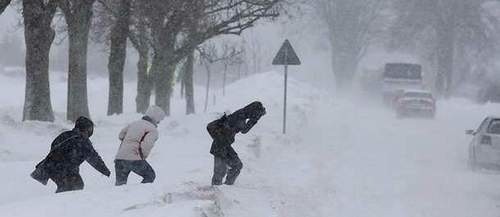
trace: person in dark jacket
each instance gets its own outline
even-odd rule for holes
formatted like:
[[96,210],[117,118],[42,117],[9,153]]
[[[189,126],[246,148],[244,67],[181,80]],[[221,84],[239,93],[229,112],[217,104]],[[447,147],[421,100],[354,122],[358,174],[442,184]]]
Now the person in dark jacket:
[[[84,183],[79,173],[79,166],[85,161],[86,161],[99,172],[106,176],[110,177],[110,171],[92,145],[91,141],[89,139],[93,133],[93,122],[89,119],[85,117],[79,117],[76,122],[73,130],[64,132],[62,133],[52,142],[50,151],[46,158],[36,166],[36,171],[43,171],[38,173],[42,173],[46,175],[46,178],[50,178],[57,186],[56,193],[76,190],[80,190],[84,188]],[[31,176],[41,182],[46,184],[47,180],[36,176],[36,173]]]
[[214,173],[212,179],[212,185],[221,185],[225,175],[226,177],[224,184],[233,185],[241,170],[243,165],[236,152],[231,145],[234,143],[236,134],[240,133],[247,134],[264,114],[265,116],[266,111],[261,102],[256,101],[237,111],[229,115],[224,114],[221,118],[212,122],[207,125],[207,130],[212,138],[213,141],[210,152],[214,157]]

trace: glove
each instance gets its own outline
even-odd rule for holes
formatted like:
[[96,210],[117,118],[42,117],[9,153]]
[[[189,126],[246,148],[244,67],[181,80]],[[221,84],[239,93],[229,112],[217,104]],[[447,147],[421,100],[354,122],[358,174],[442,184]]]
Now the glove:
[[256,119],[250,119],[249,121],[248,119],[248,123],[247,121],[245,125],[242,129],[241,131],[244,135],[245,134],[249,132],[251,128],[253,128],[254,125],[257,124],[258,120]]

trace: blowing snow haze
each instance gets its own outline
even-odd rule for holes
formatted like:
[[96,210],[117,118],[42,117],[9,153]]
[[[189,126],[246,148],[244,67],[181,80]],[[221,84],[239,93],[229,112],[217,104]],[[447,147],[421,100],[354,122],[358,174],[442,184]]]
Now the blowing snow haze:
[[[310,1],[280,0],[168,0],[86,0],[0,0],[0,172],[0,217],[122,216],[295,217],[497,217],[500,213],[500,63],[500,5],[499,1],[461,0],[315,0]],[[282,44],[288,39],[302,64],[287,66],[287,107],[284,106],[284,66],[271,64]],[[286,134],[283,133],[284,110],[286,114]]]

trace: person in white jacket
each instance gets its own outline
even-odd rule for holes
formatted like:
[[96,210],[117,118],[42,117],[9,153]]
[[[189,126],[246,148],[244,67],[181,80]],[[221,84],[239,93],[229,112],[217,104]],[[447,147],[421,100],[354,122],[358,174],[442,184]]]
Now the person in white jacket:
[[143,178],[142,183],[152,183],[156,177],[155,172],[151,166],[146,160],[159,136],[157,126],[164,118],[166,116],[164,111],[159,106],[150,106],[142,119],[131,123],[119,132],[119,139],[122,141],[115,159],[116,186],[117,186],[126,184],[130,172],[134,172]]

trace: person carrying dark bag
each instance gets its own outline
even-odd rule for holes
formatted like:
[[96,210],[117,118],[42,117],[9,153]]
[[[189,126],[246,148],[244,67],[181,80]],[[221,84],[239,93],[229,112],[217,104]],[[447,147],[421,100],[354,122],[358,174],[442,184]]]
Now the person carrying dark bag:
[[214,173],[212,179],[212,185],[222,185],[224,177],[226,177],[224,184],[229,185],[233,185],[239,175],[243,165],[238,155],[231,145],[234,143],[236,134],[240,133],[247,134],[262,116],[266,114],[266,111],[261,102],[256,101],[229,115],[224,114],[221,118],[211,122],[207,125],[207,130],[213,140],[210,152],[214,157]]
[[57,186],[56,193],[76,190],[80,190],[84,188],[84,183],[79,173],[79,166],[85,161],[86,161],[99,172],[108,177],[110,176],[110,172],[102,159],[95,150],[89,138],[92,136],[94,124],[90,119],[82,116],[76,120],[74,130],[63,132],[52,142],[49,154],[36,166],[34,171],[31,173],[31,177],[43,184],[46,185],[50,178]]

